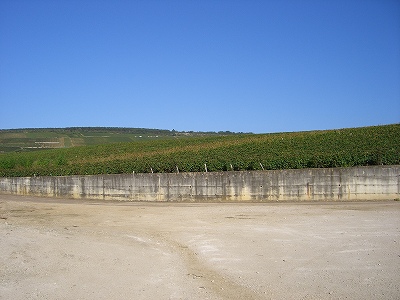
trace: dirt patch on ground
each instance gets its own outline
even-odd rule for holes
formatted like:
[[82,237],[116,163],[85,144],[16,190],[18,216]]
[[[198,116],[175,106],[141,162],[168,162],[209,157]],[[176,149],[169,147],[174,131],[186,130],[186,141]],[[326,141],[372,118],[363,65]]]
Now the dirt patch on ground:
[[68,200],[0,195],[0,299],[398,299],[400,292],[400,202],[256,204],[201,204],[106,202]]

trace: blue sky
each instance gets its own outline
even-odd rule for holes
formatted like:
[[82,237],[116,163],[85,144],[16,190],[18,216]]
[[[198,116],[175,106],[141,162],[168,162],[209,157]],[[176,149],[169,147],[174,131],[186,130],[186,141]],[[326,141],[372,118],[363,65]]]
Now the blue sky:
[[151,0],[147,1],[109,0],[74,0],[44,1],[0,0],[0,129],[17,128],[95,126],[157,128],[184,131],[228,131],[261,133],[354,127],[400,123],[400,0],[306,0],[300,1],[212,0]]

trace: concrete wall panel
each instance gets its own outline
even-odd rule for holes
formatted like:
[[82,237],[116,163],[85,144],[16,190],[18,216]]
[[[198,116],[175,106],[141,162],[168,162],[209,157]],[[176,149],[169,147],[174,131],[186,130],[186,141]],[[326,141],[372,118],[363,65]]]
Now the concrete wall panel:
[[191,173],[168,174],[164,173],[81,176],[5,178],[0,178],[0,192],[10,194],[87,199],[142,201],[288,201],[320,201],[387,200],[399,198],[400,184],[399,174],[400,166],[373,166],[369,167],[287,170],[225,172]]

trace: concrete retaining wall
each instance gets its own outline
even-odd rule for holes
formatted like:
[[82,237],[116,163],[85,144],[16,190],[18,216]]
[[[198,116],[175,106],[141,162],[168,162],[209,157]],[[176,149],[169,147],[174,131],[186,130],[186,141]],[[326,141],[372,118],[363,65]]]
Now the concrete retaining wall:
[[314,200],[318,201],[347,200],[392,200],[400,197],[400,166],[373,166],[369,167],[342,168],[263,171],[220,172],[167,174],[163,173],[84,176],[0,178],[0,193],[6,194],[29,195],[83,199],[121,200],[140,201],[287,201],[303,201]]

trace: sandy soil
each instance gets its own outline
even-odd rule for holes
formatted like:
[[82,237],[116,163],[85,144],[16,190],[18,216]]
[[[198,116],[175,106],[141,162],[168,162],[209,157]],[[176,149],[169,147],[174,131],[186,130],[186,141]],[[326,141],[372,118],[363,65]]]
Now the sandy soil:
[[65,200],[0,195],[0,299],[379,299],[400,299],[400,202],[256,204],[209,204],[133,203]]

